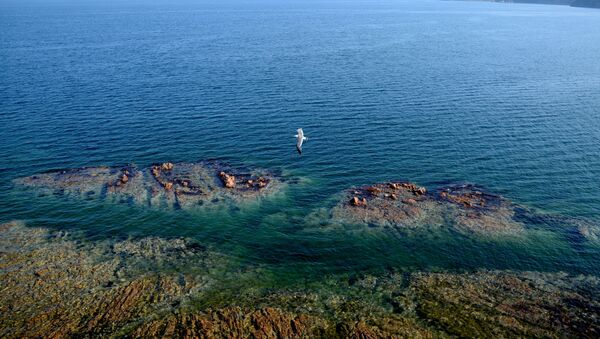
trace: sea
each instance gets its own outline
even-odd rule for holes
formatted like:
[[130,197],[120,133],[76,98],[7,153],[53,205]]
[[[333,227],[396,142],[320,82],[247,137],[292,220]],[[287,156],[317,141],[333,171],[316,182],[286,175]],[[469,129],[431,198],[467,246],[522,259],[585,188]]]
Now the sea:
[[[410,271],[458,271],[488,269],[563,271],[575,274],[600,274],[600,244],[572,239],[559,222],[545,223],[548,218],[522,220],[531,233],[525,238],[480,237],[429,229],[404,233],[366,225],[328,226],[327,211],[337,203],[341,193],[353,187],[404,179],[432,190],[451,183],[473,183],[541,216],[580,220],[600,227],[600,10],[559,6],[461,1],[414,0],[168,1],[27,1],[1,0],[0,5],[0,221],[24,220],[28,226],[66,231],[92,242],[153,237],[193,239],[236,260],[230,274],[258,266],[264,272],[262,284],[277,286],[355,272]],[[86,166],[145,166],[159,162],[194,162],[208,159],[275,171],[291,182],[282,193],[247,205],[228,204],[212,210],[177,210],[35,194],[16,185],[14,179],[43,172]],[[294,133],[301,127],[308,138],[301,156],[296,152]]]

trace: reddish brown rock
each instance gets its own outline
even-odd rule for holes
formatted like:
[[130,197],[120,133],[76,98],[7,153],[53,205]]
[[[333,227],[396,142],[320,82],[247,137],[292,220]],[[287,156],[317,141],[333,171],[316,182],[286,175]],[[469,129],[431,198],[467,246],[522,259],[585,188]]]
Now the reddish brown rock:
[[259,177],[257,180],[258,187],[261,188],[265,188],[268,183],[267,179],[263,178],[264,177]]
[[174,164],[169,162],[168,162],[161,164],[161,169],[164,171],[169,171],[173,169],[174,168]]
[[235,188],[236,183],[236,179],[235,176],[231,175],[228,174],[222,171],[222,172],[219,173],[219,176],[223,184],[226,188]]
[[367,202],[366,198],[359,199],[359,198],[355,196],[350,200],[351,205],[356,206],[367,206]]
[[323,332],[330,324],[319,318],[301,314],[297,315],[270,307],[254,310],[250,310],[239,307],[229,307],[223,309],[201,313],[176,313],[169,316],[148,322],[138,327],[133,333],[133,337],[214,338],[218,337],[229,338],[242,338],[246,337],[257,338],[291,338],[314,337]]
[[417,201],[415,199],[409,198],[404,200],[401,202],[412,205],[416,205],[417,203]]
[[440,197],[444,199],[463,206],[469,208],[473,208],[475,207],[482,208],[486,206],[486,200],[492,199],[497,201],[497,197],[486,195],[480,191],[476,191],[463,189],[459,189],[451,190],[454,188],[449,188],[440,192]]
[[379,188],[375,186],[369,186],[371,187],[367,187],[366,189],[371,195],[375,196],[382,192],[383,191]]

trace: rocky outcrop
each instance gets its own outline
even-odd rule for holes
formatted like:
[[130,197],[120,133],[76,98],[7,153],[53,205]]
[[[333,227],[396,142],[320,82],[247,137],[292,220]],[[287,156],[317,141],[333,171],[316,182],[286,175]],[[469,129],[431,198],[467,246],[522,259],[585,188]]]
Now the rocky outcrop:
[[169,162],[165,162],[167,163],[162,163],[160,167],[162,171],[170,171],[174,168],[174,164]]
[[231,175],[228,174],[222,171],[222,172],[219,173],[219,177],[220,177],[223,183],[224,187],[229,188],[235,188],[236,184],[236,181],[235,176]]
[[226,200],[235,201],[256,199],[261,196],[272,194],[280,187],[281,181],[271,173],[259,170],[241,170],[216,161],[194,163],[181,163],[175,164],[167,162],[153,165],[148,168],[138,168],[134,166],[126,166],[121,168],[101,167],[90,167],[50,172],[18,179],[17,183],[43,191],[48,191],[56,195],[67,195],[101,199],[107,199],[119,202],[124,201],[146,206],[170,206],[176,208],[192,208],[205,204]]
[[487,193],[472,185],[454,185],[440,188],[437,194],[428,192],[426,188],[407,182],[390,182],[361,187],[349,190],[345,192],[341,202],[333,208],[331,214],[334,221],[344,223],[389,226],[398,229],[417,229],[425,227],[434,228],[452,227],[461,232],[469,234],[492,235],[516,235],[522,232],[524,226],[513,218],[515,205],[500,197]]
[[360,199],[356,196],[354,196],[351,200],[350,202],[352,206],[367,206],[367,201],[364,197]]

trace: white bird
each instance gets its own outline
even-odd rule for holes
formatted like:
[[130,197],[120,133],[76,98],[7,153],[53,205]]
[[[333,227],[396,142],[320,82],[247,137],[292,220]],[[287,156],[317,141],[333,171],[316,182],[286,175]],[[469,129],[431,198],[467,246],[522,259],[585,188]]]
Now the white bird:
[[304,135],[302,128],[297,129],[297,133],[294,137],[298,138],[297,139],[297,141],[296,148],[299,154],[302,154],[302,145],[304,141],[308,140]]

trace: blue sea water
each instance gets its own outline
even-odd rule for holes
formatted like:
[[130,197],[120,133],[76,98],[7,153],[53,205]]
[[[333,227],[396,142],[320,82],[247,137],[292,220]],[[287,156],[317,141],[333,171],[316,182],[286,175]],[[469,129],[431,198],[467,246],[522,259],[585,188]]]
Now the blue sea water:
[[[153,235],[191,237],[241,259],[244,265],[261,265],[282,275],[334,273],[392,267],[396,269],[461,269],[494,268],[529,269],[599,273],[598,247],[574,247],[555,225],[522,243],[495,242],[451,235],[425,234],[414,238],[374,233],[308,231],[307,218],[319,208],[330,206],[339,192],[353,186],[403,178],[431,188],[447,182],[473,182],[541,213],[600,221],[600,11],[562,6],[436,1],[161,1],[126,1],[104,2],[0,1],[0,220],[25,219],[30,225],[83,231],[91,239]],[[287,177],[300,178],[300,185],[290,187],[285,196],[244,209],[229,208],[209,214],[149,209],[24,194],[11,182],[15,178],[55,169],[88,166],[190,161],[218,158],[231,163],[279,170]],[[302,156],[296,155],[293,134],[301,126],[309,138]]]

